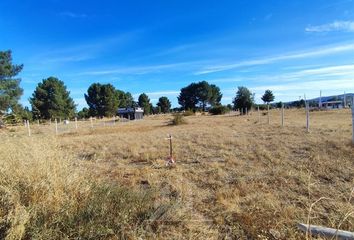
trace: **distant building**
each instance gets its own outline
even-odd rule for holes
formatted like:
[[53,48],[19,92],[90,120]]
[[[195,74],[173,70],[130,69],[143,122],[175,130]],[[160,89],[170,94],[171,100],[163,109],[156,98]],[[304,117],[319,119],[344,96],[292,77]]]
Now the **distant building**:
[[319,103],[321,104],[321,108],[330,109],[342,109],[343,107],[343,101],[327,101]]
[[117,113],[120,118],[125,118],[130,120],[134,120],[143,119],[143,115],[144,111],[143,108],[137,107],[139,108],[118,108],[118,109]]

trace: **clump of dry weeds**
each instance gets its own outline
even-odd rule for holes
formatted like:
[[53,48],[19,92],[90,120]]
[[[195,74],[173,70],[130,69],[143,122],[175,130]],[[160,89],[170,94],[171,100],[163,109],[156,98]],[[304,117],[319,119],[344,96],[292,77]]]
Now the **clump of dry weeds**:
[[136,238],[142,235],[145,225],[144,221],[153,213],[154,205],[154,195],[152,191],[133,189],[107,182],[102,182],[99,178],[93,179],[82,164],[61,150],[55,138],[16,138],[6,137],[2,135],[0,147],[0,239],[92,239],[125,238]]

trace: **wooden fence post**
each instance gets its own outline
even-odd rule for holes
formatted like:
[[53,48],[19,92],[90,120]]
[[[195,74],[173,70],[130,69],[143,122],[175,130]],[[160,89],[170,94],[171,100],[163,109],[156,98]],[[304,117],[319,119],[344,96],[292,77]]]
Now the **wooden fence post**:
[[346,101],[346,93],[344,90],[343,104],[344,102],[344,107],[345,109],[347,104]]
[[38,128],[40,126],[40,122],[38,118],[37,122]]
[[352,142],[354,145],[354,98],[353,96],[351,108],[352,112]]
[[92,117],[90,117],[91,127],[92,129],[93,127],[93,122]]
[[175,161],[173,157],[173,153],[172,140],[172,136],[170,133],[168,138],[167,138],[169,141],[170,149],[169,147],[170,152],[169,150],[169,155],[167,159],[166,165],[169,166],[175,164]]
[[267,106],[267,112],[268,120],[268,124],[270,124],[270,117],[269,104]]
[[78,126],[77,117],[75,117],[75,125],[76,131],[78,128]]
[[58,122],[56,118],[55,119],[55,132],[57,136],[58,134]]
[[31,134],[30,123],[28,119],[27,122],[28,135],[30,138]]
[[306,103],[306,131],[309,132],[309,127],[310,129],[309,122],[309,106],[307,102]]
[[281,113],[281,124],[283,128],[284,126],[284,104],[282,104]]

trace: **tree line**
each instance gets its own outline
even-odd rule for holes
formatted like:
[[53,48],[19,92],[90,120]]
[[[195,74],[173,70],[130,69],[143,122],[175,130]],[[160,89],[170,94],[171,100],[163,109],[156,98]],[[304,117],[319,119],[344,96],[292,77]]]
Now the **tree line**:
[[[112,84],[92,83],[84,95],[88,107],[77,112],[76,105],[63,81],[55,77],[51,77],[44,79],[38,84],[29,100],[32,109],[20,105],[19,100],[24,91],[20,86],[21,79],[16,76],[23,70],[23,65],[17,65],[12,63],[12,55],[11,51],[0,51],[0,116],[2,120],[4,116],[12,116],[12,121],[37,119],[70,118],[77,117],[81,118],[96,117],[108,117],[116,115],[118,108],[126,108],[143,107],[145,115],[161,113],[167,113],[171,111],[171,101],[165,96],[160,97],[155,107],[153,106],[147,94],[143,93],[138,97],[138,101],[134,101],[132,94],[115,88]],[[214,114],[223,113],[227,110],[235,109],[241,109],[244,113],[246,108],[249,109],[254,105],[254,95],[250,90],[245,87],[238,87],[235,97],[233,101],[233,105],[222,106],[221,101],[222,95],[219,87],[206,81],[201,81],[196,83],[192,83],[187,86],[182,88],[177,98],[178,102],[181,107],[173,109],[173,111],[206,111],[207,109]],[[261,99],[268,104],[274,100],[274,94],[268,89]]]

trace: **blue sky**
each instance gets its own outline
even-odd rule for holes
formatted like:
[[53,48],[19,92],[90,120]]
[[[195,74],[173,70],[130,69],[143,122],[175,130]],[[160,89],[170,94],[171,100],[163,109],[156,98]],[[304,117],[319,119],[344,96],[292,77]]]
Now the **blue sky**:
[[24,92],[21,102],[25,105],[29,105],[28,100],[36,86],[41,80],[50,76],[56,76],[65,82],[80,110],[85,105],[84,94],[91,83],[97,82],[113,84],[117,89],[131,92],[135,98],[143,91],[148,94],[154,104],[160,96],[167,96],[177,106],[177,96],[181,88],[192,82],[204,80],[219,86],[223,92],[223,104],[231,103],[238,86],[246,86],[256,93],[256,101],[261,102],[260,97],[267,88],[273,90],[277,101],[285,101],[297,99],[305,94],[309,98],[318,96],[321,89],[324,95],[341,94],[345,91],[354,93],[354,0],[305,0],[289,1],[277,0],[260,1],[252,0],[194,1],[178,0],[132,1],[104,0],[99,1],[59,0],[2,0],[0,4],[0,50],[12,49],[15,63],[24,63],[24,69],[21,75]]

